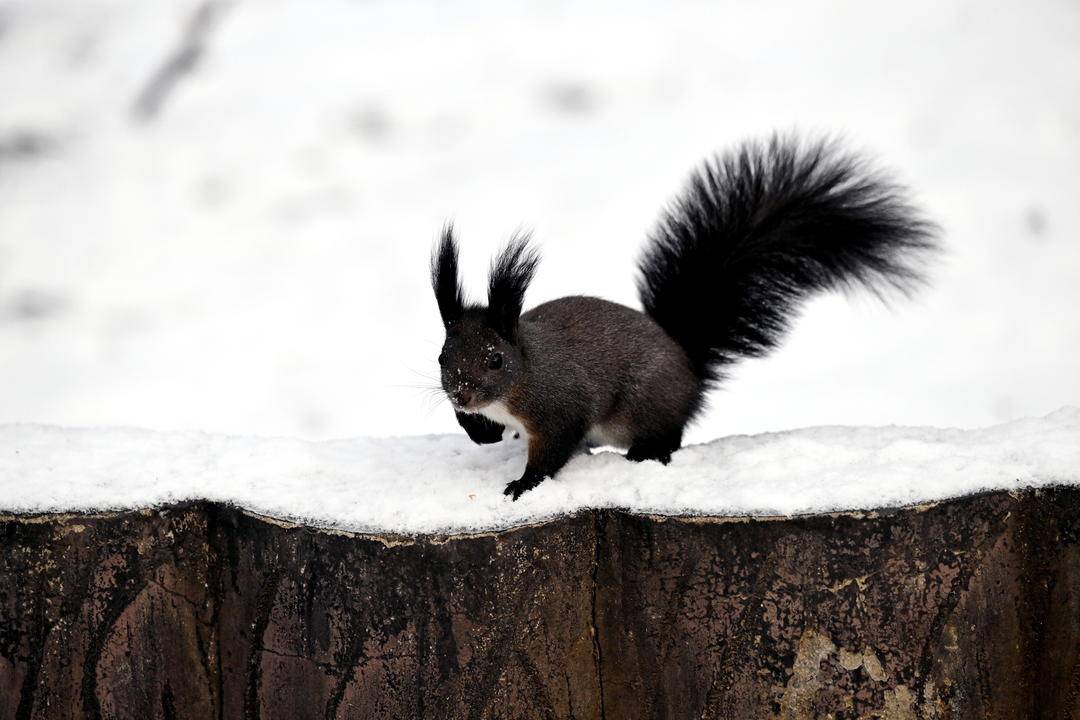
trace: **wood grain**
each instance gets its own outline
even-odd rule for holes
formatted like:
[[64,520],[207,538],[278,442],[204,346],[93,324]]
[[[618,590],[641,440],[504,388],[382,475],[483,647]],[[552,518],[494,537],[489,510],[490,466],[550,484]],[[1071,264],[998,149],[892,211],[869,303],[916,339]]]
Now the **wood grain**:
[[211,502],[102,515],[0,516],[0,718],[252,718],[614,719],[655,718],[1080,718],[1080,488],[986,494],[922,507],[777,520],[652,518],[613,511],[591,511],[502,532],[450,537],[399,537],[350,534],[284,524]]

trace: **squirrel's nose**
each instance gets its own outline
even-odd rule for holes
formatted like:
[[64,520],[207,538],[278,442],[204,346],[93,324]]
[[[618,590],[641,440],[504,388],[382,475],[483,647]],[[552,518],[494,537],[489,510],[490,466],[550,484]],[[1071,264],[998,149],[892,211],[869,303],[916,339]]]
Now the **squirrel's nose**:
[[456,391],[452,394],[452,398],[457,406],[467,406],[472,399],[472,393],[468,390],[462,389]]

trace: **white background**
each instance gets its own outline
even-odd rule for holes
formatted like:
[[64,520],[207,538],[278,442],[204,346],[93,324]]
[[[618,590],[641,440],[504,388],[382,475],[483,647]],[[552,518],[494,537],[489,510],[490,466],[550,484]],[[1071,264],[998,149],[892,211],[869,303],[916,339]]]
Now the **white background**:
[[454,432],[452,413],[416,388],[434,378],[441,331],[426,275],[429,250],[445,218],[458,222],[468,284],[479,293],[489,255],[519,225],[532,228],[545,256],[528,304],[571,293],[594,294],[636,306],[633,260],[658,210],[702,156],[739,140],[778,129],[838,133],[891,168],[944,230],[947,250],[926,293],[888,308],[865,296],[820,298],[775,357],[742,365],[689,439],[819,424],[985,425],[1080,402],[1080,6],[1073,2],[733,3],[471,3],[250,1],[221,6],[200,58],[148,120],[133,113],[138,96],[181,43],[196,2],[0,1],[0,420],[317,437]]

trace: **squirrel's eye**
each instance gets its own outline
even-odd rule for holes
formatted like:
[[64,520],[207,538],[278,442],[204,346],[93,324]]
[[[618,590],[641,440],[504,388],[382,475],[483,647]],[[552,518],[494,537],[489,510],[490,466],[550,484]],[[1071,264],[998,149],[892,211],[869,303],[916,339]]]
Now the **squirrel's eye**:
[[496,352],[489,356],[488,361],[488,368],[492,370],[497,370],[501,368],[503,364],[503,357],[501,353]]
[[438,357],[438,362],[440,366],[445,366],[446,360],[446,355],[445,351],[442,351]]

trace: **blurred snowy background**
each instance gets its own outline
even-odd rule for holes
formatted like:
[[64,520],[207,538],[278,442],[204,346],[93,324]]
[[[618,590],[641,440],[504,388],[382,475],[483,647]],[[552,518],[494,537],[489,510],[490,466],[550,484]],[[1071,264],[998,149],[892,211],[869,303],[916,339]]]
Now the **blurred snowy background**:
[[0,420],[320,437],[457,431],[450,410],[415,387],[435,377],[441,329],[426,277],[429,250],[445,218],[457,220],[468,284],[479,294],[489,256],[519,225],[532,228],[545,256],[528,305],[568,293],[596,294],[637,307],[633,260],[656,214],[702,156],[744,138],[782,129],[840,133],[893,170],[945,232],[948,253],[922,296],[887,308],[866,295],[814,301],[778,355],[741,366],[689,439],[827,423],[978,426],[1080,403],[1080,9],[1076,2],[719,3],[405,2],[185,2],[0,0]]

